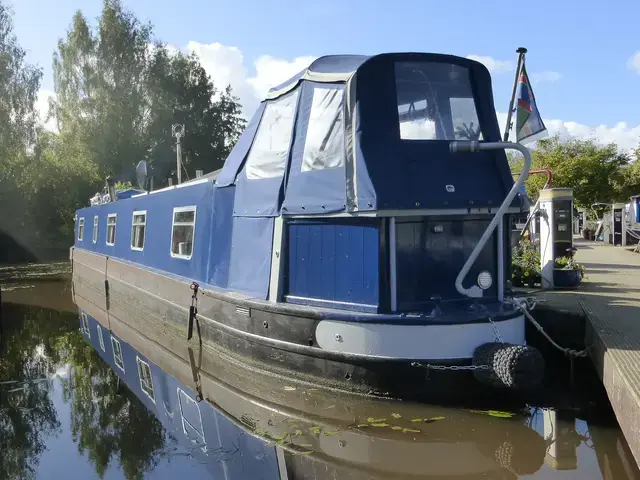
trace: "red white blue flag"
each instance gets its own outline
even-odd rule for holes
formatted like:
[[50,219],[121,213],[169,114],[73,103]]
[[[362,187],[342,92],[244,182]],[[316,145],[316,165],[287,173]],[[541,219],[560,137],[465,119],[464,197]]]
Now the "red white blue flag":
[[536,105],[535,99],[527,73],[523,64],[520,74],[518,83],[516,129],[517,142],[522,143],[529,143],[541,139],[547,135],[547,131]]

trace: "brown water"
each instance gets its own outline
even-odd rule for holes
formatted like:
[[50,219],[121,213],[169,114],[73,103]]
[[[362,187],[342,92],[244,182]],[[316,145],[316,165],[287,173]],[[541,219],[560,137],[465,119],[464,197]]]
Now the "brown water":
[[153,368],[156,390],[153,402],[140,393],[136,380],[129,382],[128,375],[135,375],[135,369],[116,375],[95,342],[80,331],[76,304],[72,303],[68,268],[61,264],[18,269],[0,268],[3,302],[0,359],[0,478],[134,479],[139,478],[315,479],[418,478],[445,479],[636,479],[640,476],[608,404],[587,364],[573,373],[580,385],[567,391],[580,391],[579,398],[563,398],[562,409],[524,407],[508,411],[446,408],[366,398],[260,377],[215,357],[208,361],[208,372],[198,386],[207,398],[200,408],[202,427],[216,434],[198,444],[184,423],[168,421],[176,412],[164,397],[177,389],[196,390],[188,365],[168,350],[134,333],[119,331],[125,357],[142,351]]

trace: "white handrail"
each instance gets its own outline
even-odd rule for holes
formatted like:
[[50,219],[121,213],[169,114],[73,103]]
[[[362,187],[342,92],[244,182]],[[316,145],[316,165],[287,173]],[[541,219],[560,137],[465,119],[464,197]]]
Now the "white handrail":
[[[455,281],[455,286],[458,292],[466,296],[477,298],[482,296],[482,290],[479,286],[475,285],[467,289],[461,284],[489,239],[498,223],[502,221],[505,212],[509,207],[525,180],[528,176],[531,165],[531,158],[529,150],[525,147],[519,144],[510,142],[493,142],[481,143],[477,141],[455,141],[450,144],[450,152],[474,152],[484,150],[512,149],[521,152],[524,157],[524,164],[521,173],[496,213],[467,260],[460,271]],[[498,288],[503,289],[505,285],[499,285]],[[504,252],[498,252],[499,255],[504,255]]]

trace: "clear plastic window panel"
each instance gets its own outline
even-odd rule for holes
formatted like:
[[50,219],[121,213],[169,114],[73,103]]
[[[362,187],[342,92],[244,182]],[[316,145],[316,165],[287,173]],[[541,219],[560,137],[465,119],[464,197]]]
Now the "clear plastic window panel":
[[405,140],[482,140],[482,131],[477,112],[476,105],[467,68],[459,65],[439,62],[397,62],[395,66],[395,74],[400,136]]
[[301,172],[341,167],[344,165],[345,150],[344,145],[343,100],[343,89],[329,88],[315,88],[314,91],[302,162]]
[[247,159],[246,170],[247,178],[251,180],[278,177],[283,175],[287,162],[291,141],[298,95],[297,90],[267,104]]
[[84,228],[84,218],[80,218],[78,222],[78,240],[83,240]]

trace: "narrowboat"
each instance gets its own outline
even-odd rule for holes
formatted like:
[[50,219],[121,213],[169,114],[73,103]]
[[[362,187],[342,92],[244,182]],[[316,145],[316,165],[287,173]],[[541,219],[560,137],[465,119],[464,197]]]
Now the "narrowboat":
[[[292,377],[367,394],[407,398],[426,398],[435,393],[468,392],[461,386],[486,384],[517,388],[539,386],[544,370],[540,353],[525,343],[525,316],[509,295],[511,215],[519,215],[529,207],[519,191],[531,165],[528,151],[517,143],[501,143],[489,72],[480,62],[445,54],[396,53],[371,56],[339,55],[322,57],[286,82],[270,90],[220,170],[165,188],[150,191],[142,164],[139,182],[146,191],[98,194],[90,206],[76,211],[76,239],[71,251],[74,286],[108,318],[115,318],[151,336],[160,331],[204,344],[210,353],[224,352],[266,374]],[[505,152],[506,147],[518,150],[526,157],[523,171],[514,183]]]

